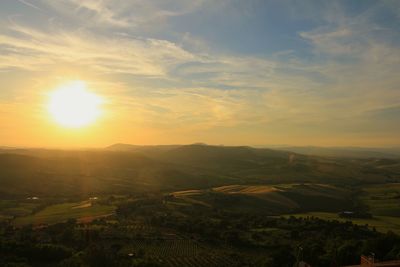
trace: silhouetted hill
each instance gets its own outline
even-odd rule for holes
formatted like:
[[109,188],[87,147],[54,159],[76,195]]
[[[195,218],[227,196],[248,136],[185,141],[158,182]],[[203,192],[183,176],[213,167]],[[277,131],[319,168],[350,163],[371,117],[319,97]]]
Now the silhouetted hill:
[[[265,182],[274,183],[291,181],[306,182],[318,182],[320,181],[332,183],[382,182],[387,179],[399,179],[399,172],[391,168],[396,164],[392,164],[390,168],[378,168],[377,163],[373,160],[361,160],[349,158],[328,158],[317,156],[304,155],[288,151],[276,150],[264,148],[257,148],[242,146],[215,146],[200,144],[192,144],[194,145],[166,146],[132,147],[135,151],[143,154],[150,158],[179,165],[189,166],[237,179],[243,183],[261,183]],[[124,149],[130,146],[124,145]]]
[[288,162],[289,156],[294,153],[264,149],[256,149],[244,146],[238,147],[213,146],[205,145],[185,145],[165,151],[164,153],[159,155],[159,158],[165,161],[184,164],[193,166],[211,168],[226,168],[231,170],[235,170],[239,168],[256,168],[263,164],[275,162],[277,163]]
[[325,147],[305,146],[303,147],[290,146],[286,147],[278,147],[278,149],[295,152],[301,154],[318,156],[335,157],[360,158],[400,158],[400,149],[392,148],[366,148],[348,147],[350,148],[342,147]]
[[115,144],[106,148],[106,150],[115,151],[137,152],[150,151],[166,151],[182,146],[180,145],[151,145],[147,146],[143,145],[139,145],[121,144]]
[[0,192],[7,195],[58,194],[68,195],[75,194],[112,193],[163,190],[180,188],[199,187],[222,184],[225,178],[216,176],[211,173],[200,171],[195,169],[157,161],[137,153],[99,151],[68,151],[49,153],[53,156],[44,157],[41,153],[39,157],[17,154],[0,154]]
[[349,185],[371,183],[400,182],[400,159],[364,159],[330,158],[303,155],[292,152],[248,147],[211,146],[202,144],[177,146],[141,146],[117,145],[101,150],[78,150],[72,151],[41,149],[24,149],[0,150],[0,193],[9,195],[54,194],[69,195],[73,194],[126,193],[140,191],[172,191],[188,189],[197,189],[236,184],[254,184],[303,183],[319,183]]
[[182,145],[160,146],[136,146],[117,144],[106,149],[113,150],[124,151],[139,152],[149,157],[169,162],[207,168],[224,166],[225,167],[237,168],[245,164],[247,167],[258,166],[264,162],[270,162],[275,160],[280,161],[287,162],[294,153],[290,152],[268,149],[260,149],[244,146],[214,146],[202,144]]

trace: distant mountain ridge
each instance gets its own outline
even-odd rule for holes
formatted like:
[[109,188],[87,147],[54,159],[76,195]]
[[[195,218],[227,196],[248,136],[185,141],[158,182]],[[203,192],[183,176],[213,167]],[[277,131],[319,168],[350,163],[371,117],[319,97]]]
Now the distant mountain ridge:
[[127,151],[132,152],[143,151],[147,151],[160,150],[165,151],[176,148],[180,147],[182,145],[136,145],[119,143],[118,144],[114,144],[105,148],[106,150],[115,151]]
[[359,158],[400,158],[400,148],[374,148],[352,147],[329,147],[307,146],[265,146],[261,147],[241,146],[225,146],[221,145],[217,146],[213,145],[209,145],[202,143],[198,143],[186,145],[139,145],[121,144],[122,143],[112,145],[106,148],[108,150],[138,152],[159,150],[166,151],[179,148],[188,147],[196,147],[219,148],[223,149],[238,148],[246,148],[250,150],[255,149],[261,149],[273,151],[290,152],[298,154],[309,155],[313,156],[334,157]]
[[[116,145],[106,148],[113,151],[119,151],[139,153],[153,159],[176,164],[182,164],[192,166],[212,169],[219,168],[228,168],[233,170],[240,169],[244,167],[249,168],[256,168],[267,162],[274,162],[278,161],[282,163],[287,163],[292,152],[268,149],[266,148],[255,148],[247,146],[217,146],[195,143],[197,144],[183,145],[147,146]],[[304,156],[297,155],[298,159],[299,158]]]
[[134,191],[172,191],[208,188],[227,185],[298,183],[317,183],[355,185],[353,184],[400,182],[400,159],[328,157],[305,155],[289,151],[245,146],[216,146],[201,144],[153,146],[139,146],[118,144],[104,149],[73,150],[25,149],[0,150],[0,195],[52,194],[67,195],[73,194],[126,193]]
[[310,155],[332,157],[336,157],[359,158],[400,158],[400,148],[373,148],[351,147],[328,147],[306,146],[285,146],[279,147],[279,146],[274,149],[285,150],[290,151],[306,155]]

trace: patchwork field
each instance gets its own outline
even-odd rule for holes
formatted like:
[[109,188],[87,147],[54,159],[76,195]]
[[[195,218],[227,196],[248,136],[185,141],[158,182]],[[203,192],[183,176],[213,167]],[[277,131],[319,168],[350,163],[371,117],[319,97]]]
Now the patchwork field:
[[350,195],[350,191],[332,185],[304,183],[300,184],[296,183],[290,184],[264,185],[229,185],[201,190],[188,190],[175,192],[171,194],[176,200],[183,200],[186,202],[194,203],[194,201],[199,204],[205,206],[217,207],[235,212],[261,212],[267,214],[273,215],[297,212],[312,211],[339,211],[351,207]]
[[391,184],[386,184],[366,186],[362,188],[363,194],[359,197],[363,203],[368,206],[370,211],[373,215],[382,216],[391,216],[400,217],[400,183],[393,183]]
[[76,219],[86,221],[90,221],[91,218],[96,218],[113,214],[115,210],[114,206],[94,204],[93,205],[88,202],[80,202],[76,203],[66,203],[54,205],[49,206],[42,210],[32,215],[26,216],[18,217],[12,222],[18,226],[31,224],[35,225],[48,224],[52,224],[61,222],[65,221],[69,219]]
[[39,203],[32,201],[26,200],[22,201],[16,200],[0,200],[0,218],[11,218],[15,216],[26,216],[32,213],[39,205]]

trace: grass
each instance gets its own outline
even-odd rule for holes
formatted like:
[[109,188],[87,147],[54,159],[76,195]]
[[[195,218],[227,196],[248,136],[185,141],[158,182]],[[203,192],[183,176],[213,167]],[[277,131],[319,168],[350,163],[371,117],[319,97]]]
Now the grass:
[[328,212],[313,212],[294,214],[293,215],[297,217],[307,217],[312,216],[326,220],[335,220],[344,222],[347,221],[351,221],[355,224],[362,225],[368,224],[371,228],[375,227],[378,231],[383,232],[392,231],[400,234],[400,186],[399,182],[394,184],[389,184],[371,185],[362,187],[363,192],[360,196],[360,200],[367,206],[374,217],[371,219],[341,218],[336,213]]
[[114,213],[116,207],[112,206],[95,204],[91,206],[82,208],[76,208],[83,204],[81,203],[62,203],[64,204],[51,205],[33,215],[19,217],[14,220],[14,224],[18,226],[26,225],[31,224],[35,225],[46,224],[53,224],[63,222],[69,219],[88,219],[91,217],[96,217]]
[[314,217],[326,220],[336,220],[342,222],[350,221],[355,224],[360,225],[364,225],[368,224],[370,228],[375,227],[377,231],[385,233],[389,231],[392,231],[400,235],[400,218],[396,217],[386,216],[374,216],[374,218],[370,219],[343,218],[340,218],[336,213],[322,212],[309,212],[307,213],[300,213],[296,214],[286,215],[284,217],[294,216],[296,217],[300,217],[304,218],[313,216]]
[[311,211],[323,211],[330,212],[343,210],[350,206],[350,191],[342,188],[324,184],[300,183],[285,184],[265,185],[261,184],[253,185],[228,185],[202,190],[189,190],[176,192],[172,193],[176,198],[205,206],[228,210],[235,212],[261,212],[271,214],[281,214]]
[[0,216],[6,217],[21,216],[26,216],[32,213],[35,208],[39,205],[39,203],[35,203],[22,201],[10,200],[0,200]]
[[278,191],[278,189],[272,186],[264,185],[226,185],[228,186],[224,186],[213,188],[214,191],[224,193],[232,193],[251,194],[261,194],[273,192]]
[[363,187],[363,193],[360,197],[361,201],[366,204],[369,208],[371,213],[375,215],[382,216],[400,216],[400,183],[392,184],[375,185],[367,186]]

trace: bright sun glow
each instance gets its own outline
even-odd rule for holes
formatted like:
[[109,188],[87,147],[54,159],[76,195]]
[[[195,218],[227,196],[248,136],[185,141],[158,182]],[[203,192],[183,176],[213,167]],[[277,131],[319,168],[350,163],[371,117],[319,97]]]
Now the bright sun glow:
[[100,106],[102,102],[101,98],[95,94],[88,91],[87,88],[86,83],[81,81],[72,81],[56,89],[50,96],[50,100],[48,108],[50,113],[56,122],[64,127],[75,128],[80,128],[88,125],[94,122],[98,118],[101,113]]

